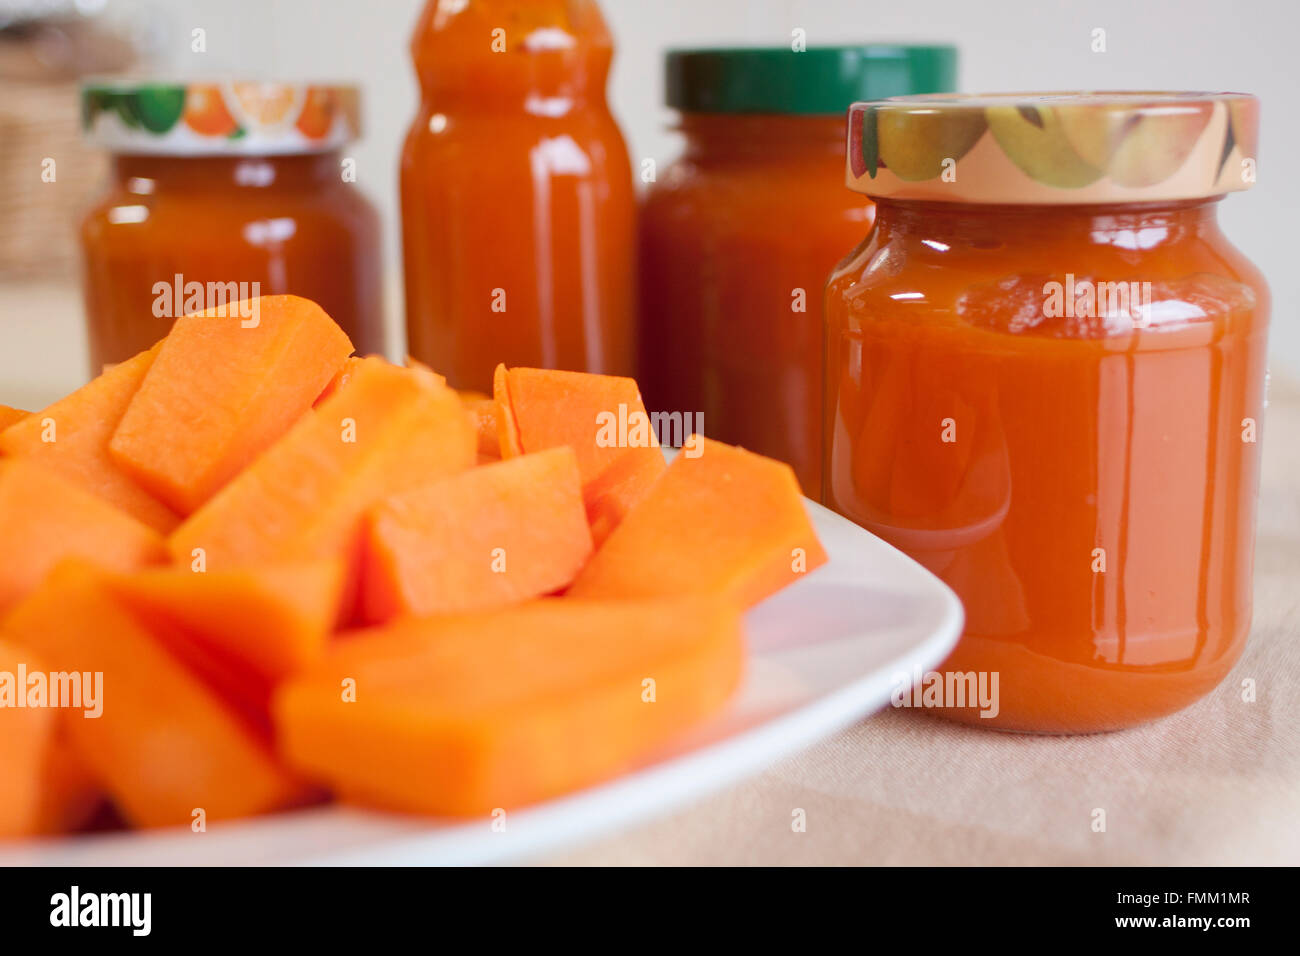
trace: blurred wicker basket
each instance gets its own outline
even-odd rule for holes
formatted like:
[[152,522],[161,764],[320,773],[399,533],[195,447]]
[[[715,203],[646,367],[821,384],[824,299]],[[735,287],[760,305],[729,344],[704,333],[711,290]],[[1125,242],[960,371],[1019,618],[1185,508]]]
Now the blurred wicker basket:
[[[81,141],[79,93],[81,75],[121,70],[132,61],[131,44],[92,19],[58,16],[48,19],[0,19],[0,169],[0,278],[46,278],[74,275],[78,254],[77,224],[106,177],[108,158]],[[16,3],[0,3],[0,14],[11,12]],[[45,2],[43,13],[59,5]]]
[[[5,80],[0,98],[0,277],[48,277],[72,275],[75,271],[77,252],[77,223],[106,176],[107,157],[81,143],[77,83],[21,83]],[[43,180],[47,160],[53,160],[53,182]]]

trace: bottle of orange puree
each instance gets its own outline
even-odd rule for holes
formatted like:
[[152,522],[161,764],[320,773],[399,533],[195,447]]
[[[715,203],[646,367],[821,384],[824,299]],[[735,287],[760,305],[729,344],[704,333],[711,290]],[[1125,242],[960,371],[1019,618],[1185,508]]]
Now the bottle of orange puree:
[[411,47],[421,88],[421,103],[401,155],[401,180],[408,344],[412,356],[437,368],[456,388],[489,391],[495,363],[632,375],[634,198],[631,170],[624,139],[606,104],[605,89],[613,53],[611,37],[594,0],[461,0],[454,4],[429,0],[416,28]]

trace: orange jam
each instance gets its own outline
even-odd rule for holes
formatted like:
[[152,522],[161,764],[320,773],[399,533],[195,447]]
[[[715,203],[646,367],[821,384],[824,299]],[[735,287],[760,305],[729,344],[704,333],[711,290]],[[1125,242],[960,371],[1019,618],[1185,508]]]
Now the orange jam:
[[827,272],[871,225],[871,203],[843,188],[844,110],[855,98],[950,88],[955,72],[955,51],[946,47],[877,46],[791,51],[787,49],[682,50],[668,54],[668,104],[680,111],[685,154],[657,175],[643,204],[640,228],[640,311],[639,380],[649,408],[700,413],[708,435],[790,463],[806,494],[816,497],[820,490],[822,375],[822,290]]
[[[946,715],[978,725],[1024,731],[1085,732],[1121,728],[1176,711],[1209,692],[1233,667],[1248,634],[1269,295],[1261,274],[1224,238],[1215,216],[1222,193],[1250,185],[1257,103],[1244,95],[1031,98],[1011,103],[1025,124],[1002,112],[1002,101],[953,99],[937,104],[922,98],[853,107],[849,181],[878,202],[874,229],[830,277],[826,305],[825,502],[925,564],[959,594],[967,610],[964,636],[940,671],[947,675],[997,673],[999,699],[992,715],[949,701]],[[926,157],[891,134],[925,122],[942,158]],[[1124,139],[1137,129],[1146,140],[1130,152]]]
[[356,134],[355,92],[349,88],[235,83],[223,85],[88,87],[83,94],[89,136],[114,151],[111,186],[81,222],[84,286],[92,374],[148,348],[166,334],[174,317],[250,296],[291,293],[315,300],[343,327],[360,353],[384,351],[378,215],[351,179],[341,146]]
[[613,54],[612,40],[594,0],[469,0],[453,4],[429,0],[417,26],[411,47],[423,97],[402,152],[401,181],[408,342],[410,355],[437,368],[457,388],[489,392],[496,363],[631,375],[634,359],[633,251],[635,204],[630,163],[622,135],[606,104],[605,89]]

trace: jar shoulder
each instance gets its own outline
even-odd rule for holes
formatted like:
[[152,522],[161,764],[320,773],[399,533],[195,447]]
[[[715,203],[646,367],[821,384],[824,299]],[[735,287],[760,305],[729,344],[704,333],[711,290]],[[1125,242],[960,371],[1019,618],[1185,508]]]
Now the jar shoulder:
[[100,192],[83,214],[83,221],[98,218],[132,218],[121,210],[136,208],[156,215],[173,213],[192,214],[194,210],[225,210],[236,216],[257,216],[274,214],[275,210],[303,210],[354,215],[378,220],[377,207],[360,187],[344,180],[341,173],[339,181],[319,183],[311,187],[243,189],[219,185],[209,189],[188,188],[175,190],[159,185],[145,195],[115,184]]
[[537,195],[540,182],[597,183],[602,191],[597,196],[628,204],[633,202],[633,171],[626,143],[614,118],[607,110],[583,110],[581,116],[541,117],[527,115],[447,116],[446,125],[434,130],[423,110],[408,130],[399,161],[400,187],[404,198],[474,193],[492,197]]
[[257,243],[251,234],[258,223],[275,223],[280,234],[361,242],[377,241],[381,230],[379,211],[359,187],[340,181],[315,190],[235,190],[227,189],[170,191],[162,186],[149,195],[138,195],[116,185],[101,195],[83,214],[79,225],[82,241],[89,246],[100,244],[171,244],[199,245]]
[[1157,320],[1182,325],[1237,313],[1256,323],[1266,322],[1271,301],[1267,284],[1259,270],[1216,228],[1163,239],[1157,234],[1127,236],[1000,238],[995,232],[958,241],[926,237],[923,229],[903,235],[877,225],[832,271],[826,290],[828,320],[852,326],[875,319],[971,321],[1008,331],[1047,332],[1061,317],[1074,318],[1075,306],[1094,310],[1096,322],[1070,325],[1069,336],[1099,337],[1131,325],[1109,321],[1119,302],[1126,311],[1152,307]]
[[699,228],[720,231],[787,231],[794,227],[824,227],[835,232],[840,243],[837,255],[865,233],[870,226],[872,205],[867,198],[845,188],[837,168],[818,162],[710,164],[682,155],[666,165],[658,165],[654,181],[647,186],[642,203],[644,218],[653,223],[688,219]]
[[593,104],[572,108],[557,109],[553,114],[523,109],[479,111],[462,108],[443,109],[423,102],[406,130],[402,152],[404,160],[424,154],[464,154],[466,150],[482,151],[481,155],[488,157],[530,149],[554,140],[567,140],[581,145],[584,149],[620,152],[627,156],[626,141],[612,111],[604,104]]

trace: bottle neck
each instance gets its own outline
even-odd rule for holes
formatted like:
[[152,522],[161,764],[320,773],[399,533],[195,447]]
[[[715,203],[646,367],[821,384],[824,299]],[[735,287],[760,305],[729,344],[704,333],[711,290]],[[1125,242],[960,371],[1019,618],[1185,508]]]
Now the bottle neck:
[[412,57],[425,103],[446,113],[462,107],[473,109],[520,108],[543,115],[556,115],[585,106],[605,107],[605,92],[613,55],[612,39],[595,0],[463,0],[455,4],[428,0],[411,42]]
[[1217,206],[1220,197],[1153,203],[1078,205],[989,205],[876,198],[876,235],[882,243],[892,239],[924,241],[929,244],[1012,248],[1058,241],[1141,251],[1194,239],[1218,238]]
[[147,195],[159,188],[192,190],[215,189],[315,189],[332,182],[341,182],[341,153],[337,149],[326,152],[307,154],[240,156],[171,156],[120,154],[113,156],[112,174],[121,186],[131,192]]
[[771,114],[683,113],[676,128],[686,139],[686,157],[694,161],[724,162],[734,158],[749,161],[805,157],[819,161],[823,160],[842,165],[845,145],[845,119],[841,117]]

